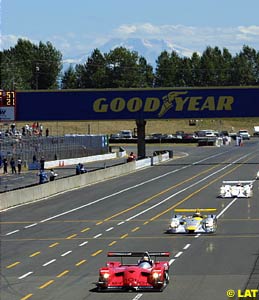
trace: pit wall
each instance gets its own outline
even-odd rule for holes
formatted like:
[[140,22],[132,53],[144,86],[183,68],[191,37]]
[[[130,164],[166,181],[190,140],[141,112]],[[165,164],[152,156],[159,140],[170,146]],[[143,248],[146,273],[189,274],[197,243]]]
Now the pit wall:
[[[113,153],[101,155],[90,156],[77,158],[67,159],[62,160],[46,161],[44,165],[46,169],[54,168],[58,167],[62,167],[71,165],[75,165],[79,163],[88,163],[94,161],[99,161],[104,160],[113,159],[117,157],[122,157],[126,156],[126,152],[124,153],[119,153],[121,154]],[[29,170],[38,170],[39,168],[39,163],[30,163],[28,167]]]
[[[61,193],[70,191],[74,189],[82,188],[88,185],[128,174],[144,168],[152,166],[154,164],[158,164],[165,161],[169,159],[169,155],[170,154],[166,153],[152,158],[147,158],[104,169],[99,170],[92,172],[74,176],[63,178],[58,180],[35,186],[12,191],[0,194],[0,211],[8,208],[23,204],[26,204],[35,201],[41,200]],[[102,160],[107,159],[106,155],[102,155]],[[51,165],[47,167],[53,167]]]

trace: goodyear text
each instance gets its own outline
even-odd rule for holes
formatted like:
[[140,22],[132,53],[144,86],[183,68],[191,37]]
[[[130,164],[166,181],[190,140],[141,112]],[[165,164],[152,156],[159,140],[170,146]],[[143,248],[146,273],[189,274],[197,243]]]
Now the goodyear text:
[[161,99],[156,97],[149,97],[143,98],[137,97],[133,97],[127,100],[121,97],[117,97],[109,101],[104,97],[96,99],[93,104],[93,111],[97,113],[105,113],[110,112],[119,113],[125,111],[132,113],[141,112],[153,112],[157,113],[158,117],[161,117],[170,110],[174,111],[172,112],[195,111],[199,112],[206,111],[231,111],[234,103],[234,97],[229,95],[213,96],[208,96],[204,97],[200,96],[189,96],[187,91],[171,91]]

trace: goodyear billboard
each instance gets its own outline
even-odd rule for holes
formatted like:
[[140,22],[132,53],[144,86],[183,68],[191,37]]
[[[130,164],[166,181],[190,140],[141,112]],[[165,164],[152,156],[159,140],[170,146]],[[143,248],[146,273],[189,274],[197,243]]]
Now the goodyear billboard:
[[243,117],[259,117],[259,87],[255,87],[237,88],[193,88],[137,89],[91,90],[70,90],[17,92],[16,121],[28,120],[42,120],[46,121],[63,120],[117,120],[122,119],[126,120],[147,119],[167,119],[186,118],[190,119],[203,118],[220,118]]

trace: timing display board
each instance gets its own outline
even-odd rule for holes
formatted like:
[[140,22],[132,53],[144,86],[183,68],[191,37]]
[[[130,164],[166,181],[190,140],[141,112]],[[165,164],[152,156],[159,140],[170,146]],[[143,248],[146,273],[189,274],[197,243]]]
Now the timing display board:
[[15,114],[16,108],[16,92],[14,91],[8,91],[0,90],[0,121],[15,121],[15,117],[16,113]]
[[49,121],[60,120],[109,120],[166,119],[188,118],[189,119],[212,118],[251,117],[259,117],[259,87],[255,87],[237,88],[201,88],[143,89],[85,90],[32,91],[28,92],[23,91],[17,93],[17,115],[16,119],[20,121],[24,120],[28,121],[35,120]]

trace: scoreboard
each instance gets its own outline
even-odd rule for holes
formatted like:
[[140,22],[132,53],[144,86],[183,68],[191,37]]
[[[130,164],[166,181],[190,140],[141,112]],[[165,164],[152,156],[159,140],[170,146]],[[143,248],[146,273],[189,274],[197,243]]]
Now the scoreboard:
[[10,91],[0,90],[0,122],[3,121],[15,121],[16,103],[16,92],[14,91]]

